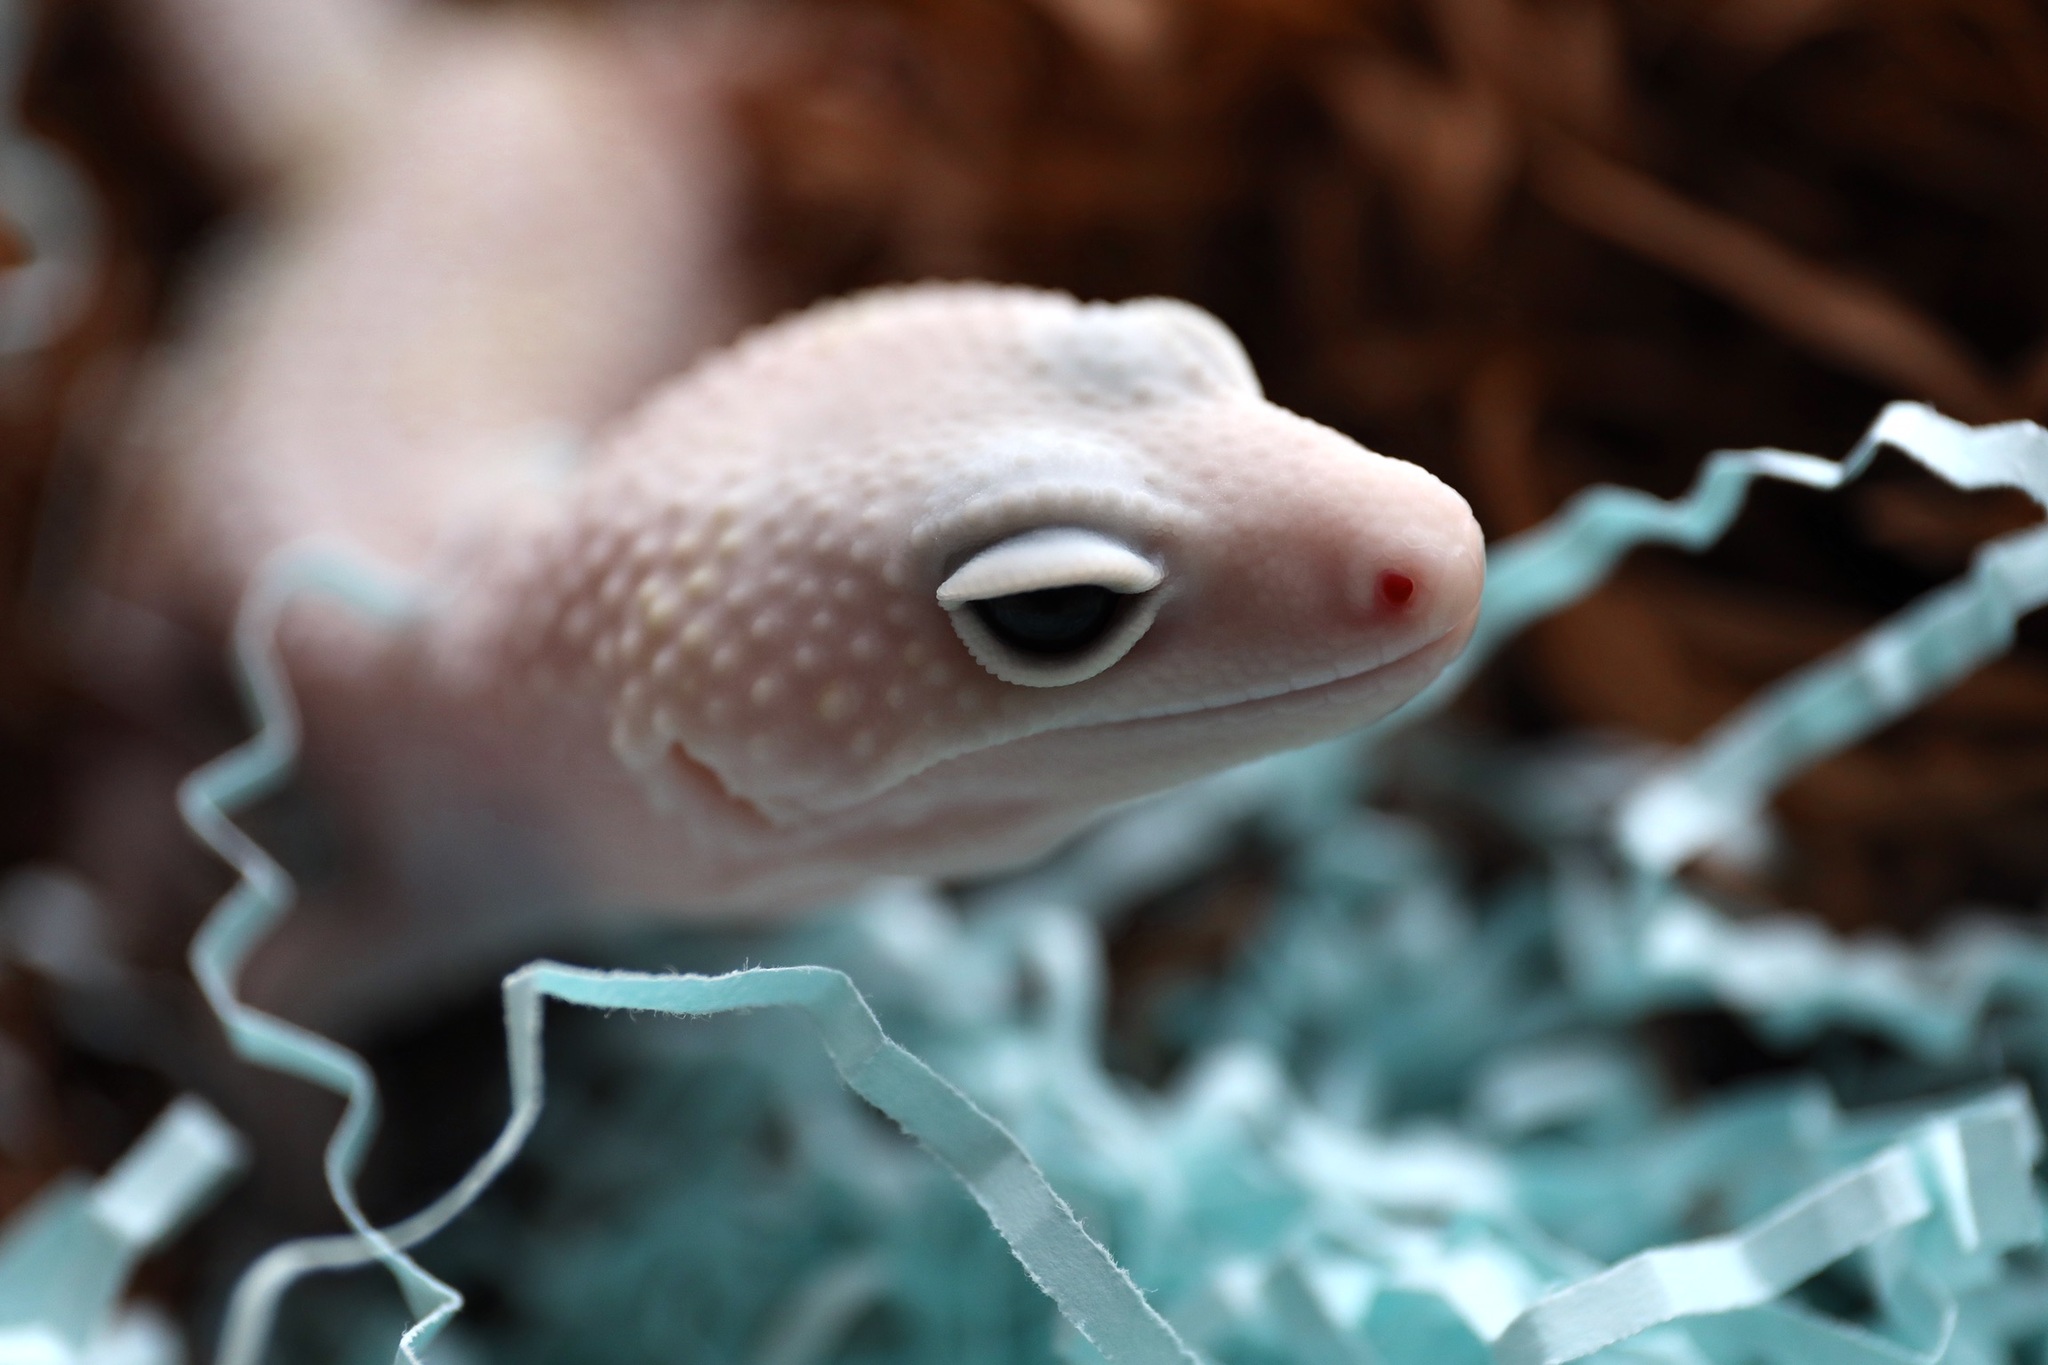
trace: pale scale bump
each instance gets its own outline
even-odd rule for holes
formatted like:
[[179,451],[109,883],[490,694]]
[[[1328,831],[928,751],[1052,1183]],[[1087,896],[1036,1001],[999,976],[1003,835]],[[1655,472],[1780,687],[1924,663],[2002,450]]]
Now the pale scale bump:
[[836,683],[827,687],[819,696],[817,708],[819,717],[829,723],[839,723],[853,715],[859,708],[859,695],[857,690],[846,684]]
[[675,615],[678,605],[673,583],[664,575],[653,575],[643,581],[637,595],[642,611],[642,618],[649,626],[658,628],[667,624]]

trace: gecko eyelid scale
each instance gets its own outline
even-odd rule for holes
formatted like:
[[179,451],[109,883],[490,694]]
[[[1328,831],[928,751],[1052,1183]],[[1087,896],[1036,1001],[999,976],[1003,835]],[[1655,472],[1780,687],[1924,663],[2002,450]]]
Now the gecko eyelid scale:
[[529,940],[566,905],[715,911],[801,904],[881,873],[952,874],[1006,865],[1046,848],[1105,807],[1264,753],[1312,742],[1375,720],[1419,690],[1459,651],[1477,613],[1484,553],[1469,509],[1436,478],[1269,404],[1228,329],[1192,306],[1156,299],[1111,306],[992,286],[922,286],[855,297],[764,328],[670,384],[593,442],[579,467],[557,483],[449,495],[444,533],[407,568],[427,581],[429,607],[405,627],[375,628],[308,607],[287,630],[287,659],[306,706],[311,772],[339,791],[418,909],[354,909],[280,942],[279,978],[301,995],[347,955],[450,963],[483,942]]

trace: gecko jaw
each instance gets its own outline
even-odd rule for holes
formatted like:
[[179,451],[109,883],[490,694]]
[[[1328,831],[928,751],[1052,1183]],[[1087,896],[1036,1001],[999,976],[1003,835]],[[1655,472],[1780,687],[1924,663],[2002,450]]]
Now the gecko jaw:
[[1204,699],[1152,709],[1077,729],[1102,728],[1189,716],[1274,709],[1273,705],[1336,695],[1350,684],[1381,680],[1436,653],[1448,654],[1430,670],[1431,676],[1447,665],[1468,638],[1477,618],[1477,606],[1470,615],[1446,628],[1443,632],[1401,653],[1361,666],[1334,665],[1296,673],[1276,682],[1254,686],[1230,697]]

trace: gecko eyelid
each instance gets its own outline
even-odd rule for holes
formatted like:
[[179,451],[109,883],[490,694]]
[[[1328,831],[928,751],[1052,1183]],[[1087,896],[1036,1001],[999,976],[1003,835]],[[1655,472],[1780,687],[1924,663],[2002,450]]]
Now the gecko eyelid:
[[976,554],[941,584],[936,593],[940,605],[950,609],[969,602],[1028,592],[1091,585],[1127,595],[1149,591],[1165,578],[1161,568],[1120,542],[1098,532],[1072,527],[1050,527],[1032,530],[1000,542]]
[[1098,674],[1120,659],[1152,623],[1159,601],[1151,593],[1166,577],[1160,566],[1107,534],[1075,527],[1047,527],[1025,532],[981,551],[947,578],[937,591],[938,603],[947,609],[957,634],[980,664],[999,679],[1023,686],[1046,687],[1067,685]]

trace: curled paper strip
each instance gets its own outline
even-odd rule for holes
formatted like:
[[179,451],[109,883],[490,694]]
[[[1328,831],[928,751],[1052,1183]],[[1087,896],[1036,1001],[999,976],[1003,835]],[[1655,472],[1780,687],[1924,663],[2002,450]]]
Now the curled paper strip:
[[[2024,420],[1974,429],[1946,418],[1921,403],[1890,403],[1842,462],[1777,449],[1721,450],[1709,455],[1690,491],[1670,502],[1636,490],[1600,485],[1581,492],[1550,520],[1491,548],[1480,621],[1468,650],[1429,691],[1398,713],[1395,723],[1409,722],[1448,701],[1501,646],[1531,624],[1579,600],[1603,582],[1628,552],[1645,545],[1670,545],[1697,551],[1716,543],[1743,509],[1750,486],[1761,477],[1832,491],[1862,475],[1884,447],[1896,448],[1956,486],[1974,489],[2011,486],[2048,507],[2048,432]],[[1981,662],[2009,642],[2011,618],[2040,603],[2024,584],[2039,585],[2045,560],[2035,532],[2026,530],[1986,547],[1997,567],[1987,573],[1981,557],[1965,593],[1988,619],[2000,615],[2001,591],[2018,591],[2000,643],[1989,649],[1974,641],[1965,648],[1970,662]],[[1865,717],[1872,702],[1884,708],[1883,719],[1893,718],[1930,689],[1885,685],[1892,646],[1876,647],[1868,699],[1846,698],[1842,714]],[[1824,751],[1801,745],[1777,751],[1779,778]],[[1951,667],[1922,647],[1928,666]]]
[[[1608,887],[1588,868],[1564,869],[1575,932],[1567,946],[1611,996],[1673,1001],[1710,998],[1755,1017],[1771,1034],[1790,1040],[1809,1037],[1829,1020],[1852,1019],[1925,1056],[1953,1056],[1966,1047],[1990,1004],[2048,981],[2048,942],[1981,922],[1957,925],[1923,953],[1878,938],[1844,943],[1813,922],[1781,916],[1732,922],[1672,880],[1679,866],[1750,824],[1785,780],[1894,720],[2010,647],[2018,619],[2048,602],[2048,525],[2035,525],[1986,543],[1963,578],[1927,595],[1846,646],[1766,690],[1621,801],[1614,819],[1615,848],[1639,874],[1628,887]],[[2048,432],[2028,421],[1972,429],[1916,404],[1891,404],[1839,466],[1777,451],[1724,452],[1713,457],[1694,492],[1674,505],[1600,489],[1498,554],[1510,614],[1541,594],[1517,595],[1523,565],[1538,565],[1537,582],[1576,584],[1591,561],[1648,524],[1688,545],[1719,534],[1732,514],[1731,498],[1758,475],[1832,488],[1859,476],[1882,448],[1893,447],[1960,488],[2014,487],[2048,510]]]
[[[2040,1135],[2024,1098],[2014,1091],[1977,1110],[1941,1118],[1917,1135],[1794,1199],[1753,1225],[1726,1236],[1645,1252],[1547,1297],[1521,1313],[1493,1345],[1499,1365],[1566,1365],[1663,1323],[1760,1306],[1773,1302],[1834,1263],[1944,1210],[1966,1252],[1999,1252],[2040,1238],[2038,1216],[2011,1219],[2002,1210],[2032,1211],[2031,1168],[2039,1155]],[[1955,1160],[1962,1132],[1974,1118],[1980,1160],[1971,1165]],[[1996,1240],[1987,1244],[1980,1216],[1988,1210],[1998,1220]]]
[[1558,895],[1570,904],[1564,948],[1580,975],[1582,988],[1624,1009],[1716,1003],[1747,1016],[1765,1035],[1791,1045],[1809,1040],[1831,1025],[1846,1024],[1871,1032],[1916,1055],[1933,1059],[1957,1059],[1974,1046],[1994,1005],[2048,995],[2048,943],[2037,930],[1983,918],[1962,920],[1919,948],[1875,934],[1844,941],[1811,919],[1779,914],[1734,921],[1673,883],[1645,888],[1615,884],[1584,864],[1565,863],[1558,870]]
[[849,1088],[894,1120],[934,1154],[966,1185],[1032,1278],[1056,1303],[1065,1317],[1112,1365],[1183,1365],[1194,1357],[1048,1183],[1008,1131],[885,1034],[846,974],[823,967],[757,968],[719,977],[593,971],[539,961],[507,977],[505,995],[516,1103],[539,1112],[541,1001],[546,997],[589,1006],[699,1015],[779,1005],[800,1008],[816,1022],[835,1067]]
[[[2010,647],[2017,619],[2048,602],[2048,527],[2039,525],[1992,540],[1979,550],[1966,577],[1924,597],[1850,645],[1779,683],[1710,732],[1681,762],[1633,795],[1617,817],[1617,841],[1628,858],[1648,870],[1667,874],[1754,816],[1771,794],[1791,775],[1899,717]],[[2048,432],[2028,421],[1975,429],[1946,419],[1919,404],[1890,405],[1840,466],[1788,465],[1781,451],[1718,455],[1713,466],[1738,479],[1765,473],[1831,488],[1858,476],[1882,447],[1894,447],[1961,488],[2018,488],[2048,511]]]
[[358,1055],[332,1041],[241,1003],[235,985],[248,957],[291,904],[295,888],[283,868],[228,818],[228,812],[276,790],[289,775],[299,748],[299,722],[278,651],[277,628],[285,608],[301,594],[323,591],[374,617],[398,620],[414,607],[410,589],[332,549],[309,545],[286,550],[261,573],[240,606],[235,631],[235,657],[247,704],[260,721],[253,738],[191,774],[179,788],[179,810],[193,833],[235,868],[240,880],[207,918],[188,951],[191,970],[239,1056],[344,1096],[344,1113],[324,1153],[325,1176],[331,1195],[353,1230],[353,1236],[282,1244],[259,1259],[237,1285],[218,1355],[223,1361],[254,1362],[260,1358],[275,1300],[289,1282],[312,1268],[378,1259],[395,1275],[419,1321],[400,1344],[403,1358],[417,1362],[416,1344],[430,1339],[461,1304],[461,1296],[405,1255],[404,1244],[372,1226],[358,1205],[353,1188],[377,1124],[378,1094],[373,1074]]
[[8,1365],[97,1365],[139,1352],[139,1359],[169,1365],[176,1357],[176,1342],[153,1318],[116,1317],[118,1300],[136,1264],[209,1203],[246,1160],[243,1140],[209,1105],[187,1095],[174,1102],[101,1180],[91,1184],[71,1176],[44,1191],[0,1233],[0,1361]]

